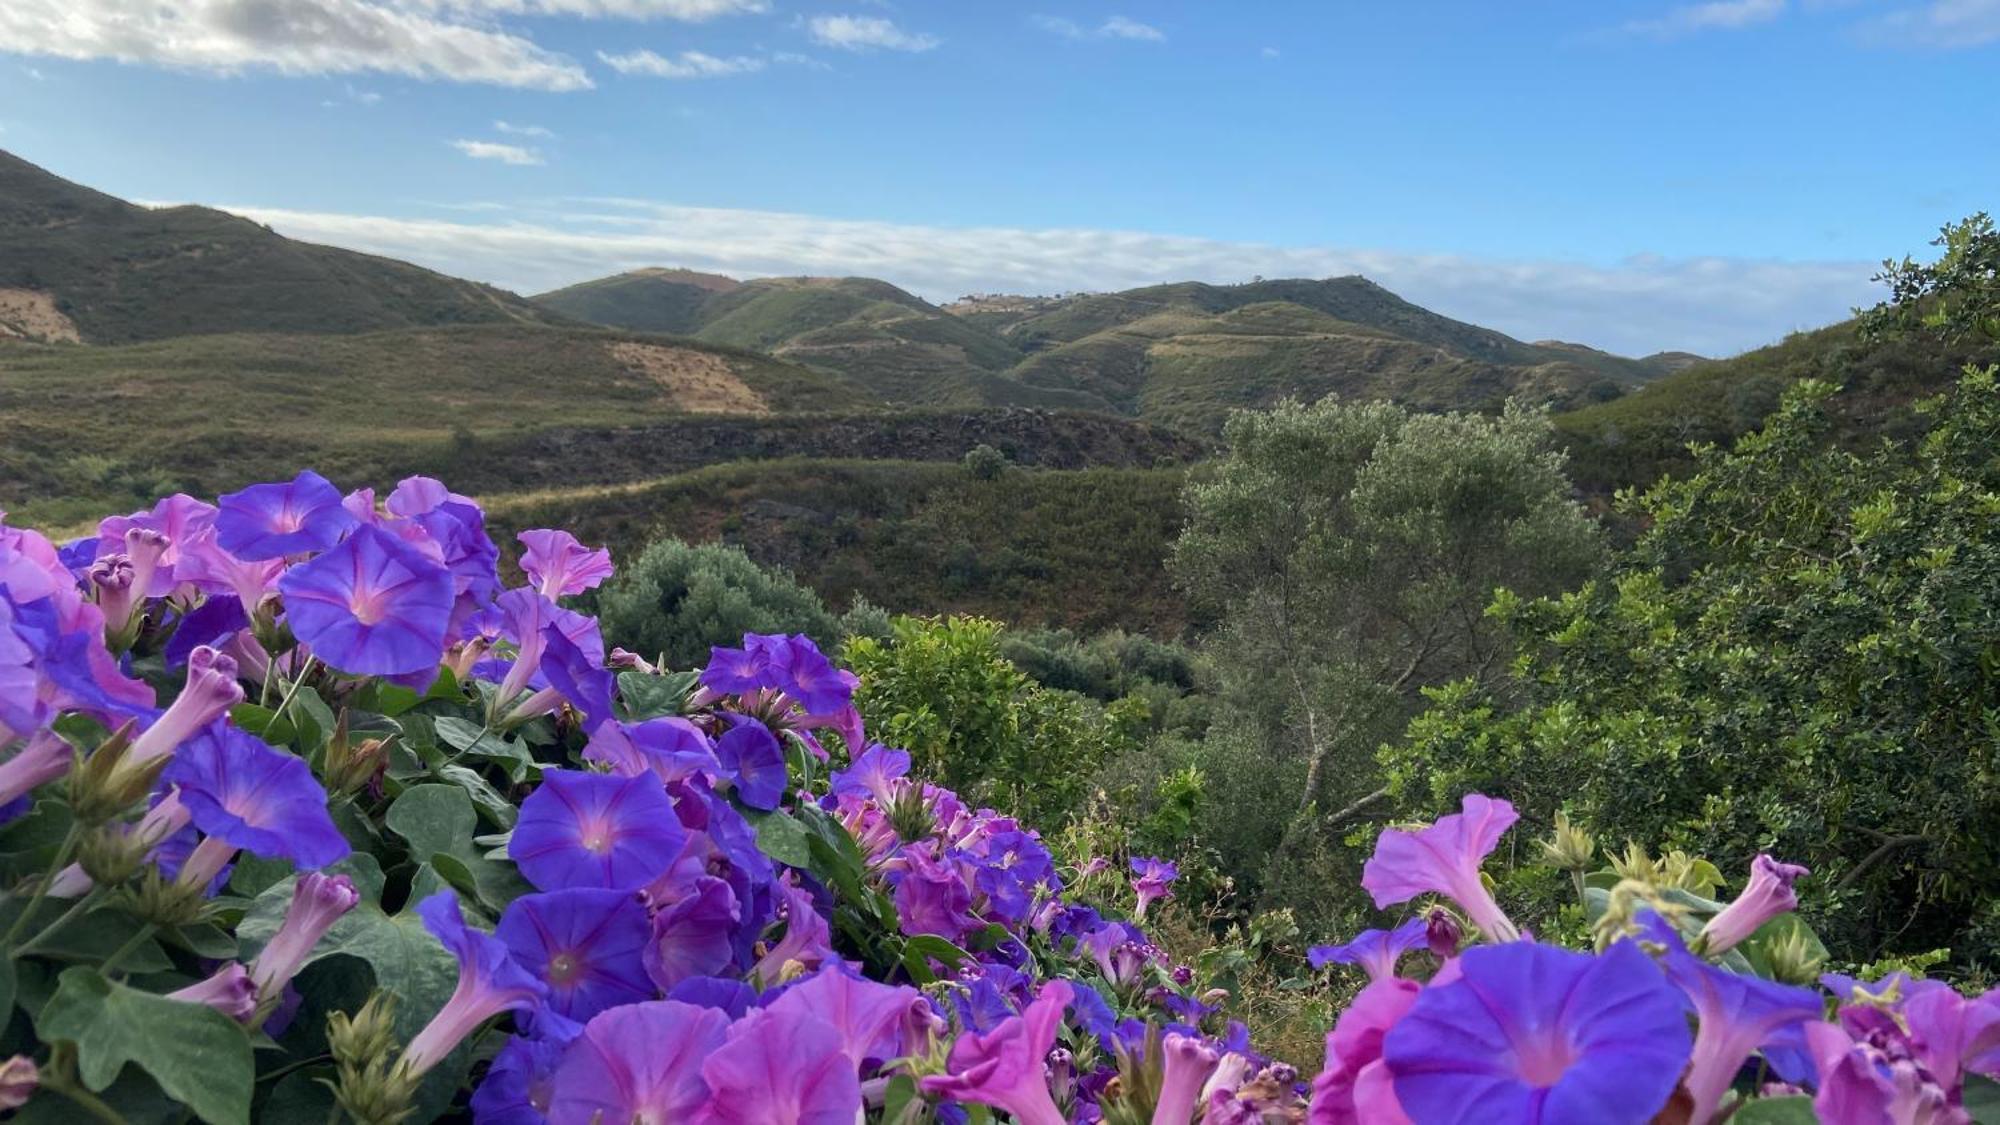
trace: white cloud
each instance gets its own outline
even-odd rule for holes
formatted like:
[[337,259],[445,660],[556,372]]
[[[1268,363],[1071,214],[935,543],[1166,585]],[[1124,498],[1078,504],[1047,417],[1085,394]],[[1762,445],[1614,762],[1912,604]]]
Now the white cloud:
[[445,20],[395,4],[368,0],[5,0],[0,3],[0,49],[16,53],[78,59],[103,59],[223,73],[260,69],[295,75],[394,73],[419,78],[562,91],[590,88],[591,80],[578,64],[515,34],[487,25]]
[[769,0],[402,0],[408,5],[434,11],[453,11],[482,15],[498,14],[630,19],[635,20],[670,19],[688,22],[701,22],[729,15],[763,13],[770,9]]
[[476,140],[460,139],[449,143],[470,158],[485,160],[492,160],[515,166],[536,166],[546,163],[539,153],[532,149],[512,144]]
[[242,207],[228,208],[292,236],[389,255],[525,292],[538,292],[621,271],[665,263],[741,277],[812,274],[876,276],[940,301],[969,292],[1046,292],[1115,289],[1186,279],[1225,283],[1251,278],[1364,274],[1419,305],[1527,339],[1562,338],[1634,355],[1675,347],[1718,356],[1772,341],[1789,330],[1826,324],[1873,300],[1873,263],[1638,256],[1615,264],[1476,258],[1376,250],[1241,243],[1131,231],[938,227],[778,213],[685,207],[638,200],[574,200],[565,209],[513,209],[484,222],[391,218]]
[[1654,19],[1632,21],[1623,26],[1622,31],[1664,38],[1673,38],[1713,30],[1735,30],[1773,21],[1783,15],[1787,7],[1787,0],[1712,0],[1708,2],[1675,8]]
[[1094,29],[1087,28],[1073,20],[1063,17],[1040,14],[1029,17],[1032,23],[1043,30],[1068,39],[1079,40],[1091,38],[1116,38],[1157,42],[1166,39],[1165,34],[1159,29],[1123,16],[1113,16]]
[[697,51],[684,51],[672,58],[664,57],[649,50],[639,50],[619,56],[598,51],[598,58],[621,74],[650,76],[674,79],[693,79],[721,77],[758,71],[766,67],[763,59],[746,56],[718,57]]
[[1157,28],[1123,16],[1113,15],[1099,28],[1099,34],[1111,37],[1147,41],[1165,41],[1165,33]]
[[1281,56],[1281,52],[1277,47],[1266,46],[1261,49],[1261,57],[1268,59],[1275,59]]
[[1864,40],[1877,44],[1953,49],[1977,47],[2000,43],[2000,0],[1935,0],[1925,5],[1889,13],[1861,25],[1859,32]]
[[496,131],[504,134],[545,139],[552,139],[555,135],[550,129],[538,125],[513,123],[503,120],[496,120],[493,125]]
[[878,48],[916,52],[928,51],[939,45],[942,41],[933,35],[905,31],[889,19],[881,17],[850,15],[823,15],[811,18],[807,23],[807,29],[814,40],[827,46],[856,51],[863,51]]

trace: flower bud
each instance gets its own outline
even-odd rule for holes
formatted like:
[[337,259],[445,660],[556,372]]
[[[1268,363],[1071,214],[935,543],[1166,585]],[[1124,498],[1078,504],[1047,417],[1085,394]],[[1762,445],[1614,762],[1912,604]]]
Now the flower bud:
[[137,833],[117,824],[101,824],[86,831],[77,854],[77,865],[93,885],[114,888],[122,886],[140,871],[151,845]]
[[1456,916],[1447,907],[1435,906],[1426,915],[1426,943],[1429,950],[1440,962],[1451,959],[1457,955],[1463,939],[1463,928]]
[[319,941],[338,920],[357,905],[360,897],[351,879],[345,875],[329,876],[316,871],[300,876],[296,883],[292,900],[280,928],[254,960],[251,972],[259,995],[266,1003],[274,1005],[283,989],[302,967]]
[[1558,811],[1555,818],[1555,828],[1550,838],[1541,842],[1540,847],[1543,859],[1549,866],[1565,871],[1584,871],[1590,867],[1596,851],[1596,842],[1592,836],[1572,823],[1566,813]]
[[69,771],[75,760],[74,748],[49,730],[36,733],[22,749],[0,765],[0,806],[12,802]]
[[1220,1062],[1220,1054],[1201,1038],[1171,1032],[1163,1038],[1162,1049],[1164,1060],[1160,1091],[1151,1125],[1189,1125],[1197,1105],[1201,1089]]
[[1760,853],[1753,862],[1752,873],[1747,886],[1738,897],[1708,922],[1698,937],[1702,952],[1711,955],[1720,954],[1742,942],[1768,921],[1797,909],[1797,898],[1792,889],[1793,881],[1810,873],[1805,867],[1777,862],[1768,855]]
[[137,887],[130,891],[128,909],[135,916],[165,930],[193,924],[207,915],[209,905],[204,895],[206,880],[192,885],[176,880],[168,880],[161,876],[157,868],[148,868]]
[[122,816],[148,796],[170,759],[163,756],[143,764],[133,761],[134,722],[128,721],[73,768],[69,794],[72,810],[79,823],[90,826],[106,823]]
[[31,1058],[17,1054],[0,1064],[0,1110],[18,1109],[26,1103],[38,1087],[39,1075],[37,1066]]
[[168,994],[166,998],[204,1004],[213,1008],[239,1023],[247,1023],[257,1011],[257,989],[249,974],[239,962],[230,961],[205,980]]
[[205,726],[224,715],[245,697],[238,679],[238,665],[234,659],[209,646],[193,648],[189,656],[185,684],[180,694],[155,723],[131,741],[130,765],[136,767],[167,758],[181,743]]
[[1780,939],[1770,944],[1766,950],[1773,978],[1781,982],[1809,986],[1818,980],[1823,964],[1823,957],[1814,951],[1803,928],[1795,928]]

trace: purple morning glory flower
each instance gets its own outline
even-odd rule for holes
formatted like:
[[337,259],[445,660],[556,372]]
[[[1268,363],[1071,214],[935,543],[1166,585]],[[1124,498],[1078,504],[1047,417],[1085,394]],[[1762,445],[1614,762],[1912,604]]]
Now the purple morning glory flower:
[[842,1037],[832,1025],[812,1015],[766,1009],[751,1012],[729,1029],[728,1040],[705,1060],[700,1071],[712,1095],[704,1121],[718,1125],[771,1125],[780,1121],[794,1125],[854,1125],[862,1111],[862,1093],[854,1065],[842,1049]]
[[1424,989],[1408,1012],[1388,1032],[1382,1047],[1397,1100],[1413,1121],[1491,1124],[1587,1121],[1604,1125],[1643,1125],[1667,1102],[1690,1055],[1691,1041],[1681,996],[1647,955],[1632,942],[1619,942],[1597,956],[1524,942],[1474,947],[1459,957],[1460,978]]
[[604,763],[617,773],[628,776],[649,772],[669,784],[699,773],[715,774],[721,769],[708,739],[691,721],[677,717],[661,717],[634,724],[612,720],[595,726],[582,756],[587,760]]
[[839,1034],[843,1052],[857,1070],[869,1060],[881,1062],[904,1054],[904,1026],[929,1020],[929,1003],[916,989],[905,986],[892,986],[854,976],[839,964],[829,964],[793,986],[768,1006],[771,1012],[792,1016],[810,1016],[827,1021]]
[[709,1099],[709,1089],[701,1073],[702,1064],[725,1040],[730,1020],[719,1010],[673,1001],[649,1001],[609,1009],[591,1019],[556,1071],[548,1117],[550,1125],[594,1125],[601,1122],[691,1122]]
[[156,533],[167,540],[166,549],[147,581],[138,587],[138,596],[161,597],[171,592],[176,584],[187,579],[179,571],[179,562],[186,547],[211,532],[217,515],[217,507],[187,495],[178,493],[160,499],[150,510],[100,521],[94,559],[128,551],[130,542],[128,533],[135,529]]
[[911,757],[906,751],[891,749],[878,743],[869,745],[859,756],[855,757],[848,769],[834,771],[831,775],[831,792],[836,796],[871,798],[884,805],[891,803],[895,798],[894,781],[907,775],[911,764]]
[[1177,865],[1170,861],[1149,857],[1135,857],[1130,862],[1130,869],[1136,877],[1133,886],[1138,899],[1134,914],[1135,920],[1143,920],[1149,905],[1154,901],[1169,896],[1171,884],[1178,878]]
[[720,1010],[732,1021],[739,1019],[758,1002],[758,994],[749,984],[737,979],[713,976],[698,976],[685,979],[669,990],[667,999]]
[[282,857],[305,869],[318,869],[349,855],[350,846],[328,814],[326,794],[304,759],[275,749],[227,723],[216,723],[180,747],[162,776],[163,784],[176,786],[195,826],[208,836],[266,858]]
[[945,1074],[924,1077],[919,1081],[923,1091],[957,1100],[990,1105],[1011,1114],[1020,1125],[1066,1125],[1067,1119],[1055,1106],[1048,1086],[1045,1061],[1062,1023],[1064,1011],[1074,992],[1067,981],[1053,980],[1043,985],[1040,993],[1028,1008],[985,1035],[964,1033],[951,1045]]
[[218,646],[223,644],[235,633],[249,627],[249,619],[239,598],[233,595],[224,594],[209,596],[197,607],[181,617],[163,653],[166,665],[170,669],[184,665],[193,649],[200,646]]
[[325,933],[342,917],[359,903],[360,896],[351,879],[345,875],[329,876],[311,871],[296,879],[292,900],[279,929],[256,956],[250,973],[262,996],[274,996],[290,983]]
[[643,956],[652,930],[644,908],[631,892],[584,887],[521,896],[507,907],[495,931],[518,963],[545,982],[549,990],[548,1007],[571,1020],[584,1021],[609,1007],[654,999],[656,992],[644,969]]
[[736,965],[736,929],[742,910],[729,884],[711,875],[701,875],[689,896],[652,916],[652,930],[646,946],[646,974],[656,986],[669,989],[693,977],[712,977]]
[[435,668],[441,657],[454,599],[451,574],[393,535],[363,525],[338,546],[287,572],[279,584],[291,630],[321,659],[338,670],[354,674],[407,674]]
[[576,644],[554,623],[544,627],[544,643],[539,669],[548,682],[574,707],[587,716],[586,729],[613,718],[611,696],[615,688],[615,676],[601,666],[601,652],[595,656]]
[[700,676],[701,686],[722,694],[740,694],[779,686],[780,678],[779,666],[789,657],[787,637],[775,635],[745,634],[743,648],[712,647],[710,661]]
[[520,561],[521,568],[544,596],[553,599],[584,592],[599,585],[614,572],[608,549],[586,549],[571,533],[561,530],[538,529],[521,532],[517,537],[525,549]]
[[812,894],[788,883],[781,883],[779,889],[783,902],[782,912],[786,927],[784,936],[773,944],[752,970],[753,978],[767,985],[778,982],[788,964],[795,964],[809,972],[834,957],[830,942],[830,926],[817,909]]
[[564,1030],[573,1034],[548,1035],[538,1024],[536,1036],[513,1035],[498,1054],[469,1102],[477,1125],[545,1125],[553,1094],[554,1076],[568,1048],[583,1028],[571,1024]]
[[810,716],[833,716],[849,707],[858,679],[851,673],[834,667],[810,639],[802,635],[789,637],[781,655],[774,659],[778,686]]
[[1429,892],[1453,898],[1490,941],[1505,942],[1519,938],[1519,933],[1480,879],[1480,863],[1519,816],[1510,803],[1470,793],[1463,798],[1461,812],[1440,818],[1435,824],[1419,831],[1386,830],[1379,836],[1374,854],[1364,866],[1362,884],[1372,894],[1376,907],[1385,909]]
[[715,754],[723,775],[735,784],[737,798],[750,807],[767,811],[777,809],[788,782],[788,771],[783,750],[777,739],[767,727],[754,719],[742,718],[716,741]]
[[1821,1019],[1824,1007],[1819,993],[1721,969],[1691,954],[1670,922],[1648,912],[1642,923],[1644,937],[1664,947],[1663,964],[1669,978],[1686,996],[1697,1018],[1697,1031],[1684,1084],[1693,1100],[1693,1121],[1709,1121],[1747,1058],[1783,1033],[1795,1031],[1804,1023]]
[[310,553],[331,547],[359,521],[343,506],[343,495],[329,480],[307,469],[289,482],[254,484],[240,491],[221,495],[214,520],[217,542],[227,551],[241,559],[253,561]]
[[976,924],[969,914],[971,892],[955,870],[933,858],[933,845],[927,841],[905,849],[901,856],[905,866],[896,882],[894,899],[903,932],[912,936],[932,934],[956,941]]
[[1399,960],[1404,954],[1427,945],[1428,937],[1426,920],[1419,917],[1408,920],[1391,932],[1375,929],[1366,930],[1344,945],[1311,947],[1308,951],[1308,959],[1314,969],[1321,969],[1330,964],[1358,965],[1366,971],[1373,982],[1395,977]]
[[1719,955],[1745,940],[1764,924],[1781,915],[1797,909],[1797,898],[1791,884],[1810,873],[1805,867],[1778,862],[1766,854],[1760,854],[1753,860],[1751,876],[1743,892],[1707,923],[1700,935],[1701,947],[1706,954]]
[[626,778],[562,769],[545,769],[541,786],[524,801],[507,849],[525,877],[539,889],[554,890],[569,887],[597,887],[623,891],[638,890],[672,865],[687,840],[671,801],[657,779],[649,775]]
[[455,892],[448,889],[435,893],[418,904],[415,910],[427,928],[459,962],[459,977],[453,995],[410,1043],[399,1064],[412,1075],[421,1075],[442,1060],[489,1018],[507,1010],[538,1008],[547,994],[546,986],[514,960],[499,938],[466,927]]

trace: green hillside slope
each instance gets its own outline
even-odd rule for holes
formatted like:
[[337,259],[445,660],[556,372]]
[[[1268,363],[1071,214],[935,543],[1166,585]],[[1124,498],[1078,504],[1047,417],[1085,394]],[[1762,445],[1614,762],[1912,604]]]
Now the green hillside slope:
[[146,208],[76,185],[5,152],[0,152],[0,323],[8,305],[40,301],[45,330],[0,334],[118,344],[196,334],[256,331],[340,333],[470,323],[549,323],[566,319],[511,293],[383,258],[290,240],[246,219],[202,207]]

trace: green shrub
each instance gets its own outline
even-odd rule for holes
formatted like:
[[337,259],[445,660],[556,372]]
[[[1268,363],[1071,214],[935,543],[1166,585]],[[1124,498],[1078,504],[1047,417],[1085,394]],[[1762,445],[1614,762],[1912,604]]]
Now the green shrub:
[[803,633],[828,646],[842,634],[841,626],[813,591],[797,583],[784,571],[760,567],[738,547],[715,544],[693,545],[670,539],[656,542],[618,572],[599,594],[598,607],[606,640],[650,658],[660,654],[670,668],[700,667],[707,660],[711,646],[738,644],[745,633]]

